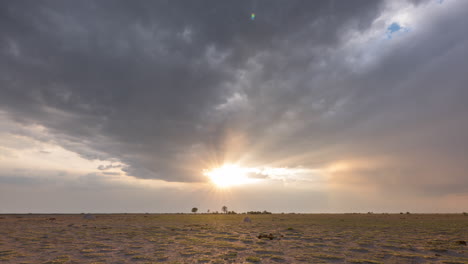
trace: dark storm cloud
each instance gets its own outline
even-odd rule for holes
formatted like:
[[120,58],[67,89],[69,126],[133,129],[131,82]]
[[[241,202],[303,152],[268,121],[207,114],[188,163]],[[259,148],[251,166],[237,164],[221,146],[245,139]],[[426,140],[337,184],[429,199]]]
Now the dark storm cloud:
[[[48,128],[62,144],[88,158],[117,158],[130,165],[129,172],[138,177],[159,178],[184,181],[197,178],[193,171],[182,167],[191,166],[199,148],[222,156],[221,146],[226,125],[233,116],[212,117],[216,106],[225,102],[232,92],[228,82],[236,82],[236,71],[244,66],[248,59],[264,50],[272,52],[277,44],[291,37],[298,41],[309,38],[314,45],[336,45],[340,30],[351,22],[358,28],[365,28],[378,13],[379,1],[359,1],[354,3],[293,1],[286,6],[279,1],[250,1],[232,2],[206,1],[202,3],[174,1],[143,1],[138,3],[97,1],[72,2],[68,1],[47,1],[42,3],[23,1],[8,1],[2,3],[0,18],[1,89],[0,104],[16,121],[40,124]],[[88,154],[84,147],[107,154],[106,156]],[[254,24],[248,19],[250,12],[259,13]]]
[[[347,47],[350,38],[365,32],[385,10],[382,1],[206,1],[201,2],[163,1],[118,2],[114,1],[47,1],[43,2],[3,1],[0,10],[0,108],[18,122],[39,124],[48,128],[51,136],[43,139],[53,141],[88,158],[115,159],[128,165],[123,171],[140,178],[157,178],[172,181],[202,181],[200,170],[212,161],[235,160],[247,154],[253,157],[251,162],[263,165],[320,167],[340,159],[385,157],[387,164],[381,169],[360,173],[353,171],[342,175],[380,186],[409,184],[412,189],[431,190],[440,184],[439,193],[450,193],[456,181],[467,187],[463,157],[467,156],[468,143],[464,136],[468,134],[466,74],[468,49],[465,25],[468,8],[460,8],[420,26],[423,30],[408,33],[404,42],[395,37],[376,51],[371,50],[372,43],[363,43],[360,52]],[[417,7],[428,5],[429,1],[409,1]],[[380,34],[384,38],[389,25],[382,25]],[[362,57],[375,57],[368,67]],[[251,12],[257,13],[254,22],[249,19]]]

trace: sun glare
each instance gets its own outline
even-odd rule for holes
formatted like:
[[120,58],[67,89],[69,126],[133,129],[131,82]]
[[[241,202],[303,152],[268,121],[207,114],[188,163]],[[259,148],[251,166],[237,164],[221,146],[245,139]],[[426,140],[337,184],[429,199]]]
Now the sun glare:
[[204,175],[210,178],[211,181],[218,187],[224,188],[232,186],[246,184],[254,181],[255,180],[248,177],[248,169],[239,166],[234,164],[225,164],[223,166],[206,171],[204,171]]

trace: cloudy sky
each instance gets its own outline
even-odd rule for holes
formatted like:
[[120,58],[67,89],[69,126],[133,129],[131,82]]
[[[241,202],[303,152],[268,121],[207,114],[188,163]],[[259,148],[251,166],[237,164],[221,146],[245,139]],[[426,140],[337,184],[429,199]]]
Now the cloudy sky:
[[201,212],[220,210],[223,205],[235,211],[266,210],[277,212],[460,212],[468,210],[468,0],[315,1],[302,0],[180,1],[34,1],[8,0],[0,2],[0,212],[189,212],[195,205]]

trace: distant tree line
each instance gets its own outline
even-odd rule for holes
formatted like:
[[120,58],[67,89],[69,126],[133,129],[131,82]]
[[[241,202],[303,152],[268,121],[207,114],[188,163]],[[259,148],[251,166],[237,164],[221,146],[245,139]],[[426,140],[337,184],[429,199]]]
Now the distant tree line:
[[211,212],[207,212],[207,214],[237,214],[237,212],[233,211],[227,211],[222,213],[217,211],[213,211]]
[[[272,214],[272,213],[265,210],[263,211],[249,211],[242,214]],[[234,210],[229,211],[227,206],[222,206],[222,208],[221,209],[224,214],[237,214],[237,212],[233,211]],[[209,208],[206,213],[209,214],[220,214],[220,212],[216,211],[211,211]],[[193,213],[197,213],[198,209],[197,207],[193,207],[191,211]]]
[[272,214],[272,213],[265,210],[263,211],[248,211],[247,214]]
[[[206,214],[238,214],[238,213],[232,210],[230,211],[227,206],[222,206],[221,211],[222,209],[222,212],[207,210]],[[249,211],[241,213],[240,214],[271,214],[273,213],[266,210],[262,211]],[[197,207],[192,207],[191,212],[195,214],[199,211]],[[400,212],[399,214],[403,215],[404,214],[409,215],[412,213],[408,211],[409,212]],[[467,216],[468,216],[468,212],[462,212],[462,215]],[[370,211],[366,213],[370,215],[374,214],[374,212]],[[347,214],[362,214],[360,213],[344,213]],[[390,213],[382,213],[381,214],[387,215]],[[290,214],[296,214],[294,213],[287,213]],[[280,214],[284,214],[286,213],[282,213]],[[83,214],[85,213],[80,213]]]

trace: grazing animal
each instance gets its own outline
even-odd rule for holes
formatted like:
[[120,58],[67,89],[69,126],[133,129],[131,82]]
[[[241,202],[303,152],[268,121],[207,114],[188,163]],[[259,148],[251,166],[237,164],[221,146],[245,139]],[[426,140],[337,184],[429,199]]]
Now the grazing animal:
[[249,217],[245,217],[243,221],[243,222],[247,223],[251,223],[251,219]]

